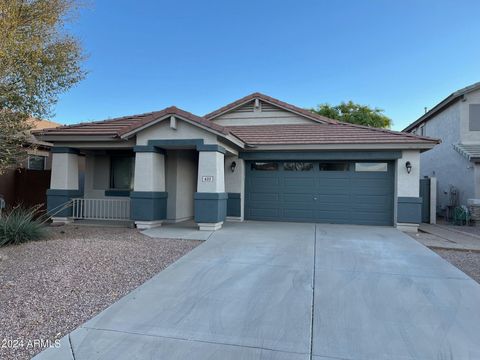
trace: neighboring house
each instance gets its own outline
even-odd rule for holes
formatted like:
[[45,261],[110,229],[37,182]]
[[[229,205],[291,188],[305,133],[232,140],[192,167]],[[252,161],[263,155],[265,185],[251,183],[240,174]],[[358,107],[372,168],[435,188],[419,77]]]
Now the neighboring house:
[[[55,221],[70,221],[72,217],[76,219],[133,219],[139,228],[159,226],[163,221],[176,222],[194,218],[201,230],[218,230],[226,219],[237,220],[293,221],[396,226],[403,229],[415,230],[420,221],[419,174],[420,153],[436,146],[437,140],[415,135],[349,124],[332,120],[259,93],[254,93],[202,117],[171,107],[156,112],[44,130],[36,133],[40,139],[54,143],[51,188],[48,192],[48,205],[51,212],[73,199],[73,208],[66,208],[56,215]],[[78,186],[78,160],[85,156],[86,167],[84,188]]]
[[[44,192],[48,187],[50,179],[51,158],[50,153],[50,149],[53,145],[47,142],[38,140],[32,134],[29,141],[33,146],[27,150],[27,155],[25,159],[20,161],[17,167],[7,170],[4,174],[0,175],[0,194],[5,200],[7,206],[13,206],[21,203],[27,206],[38,204],[45,203],[46,199]],[[32,118],[31,121],[33,130],[57,127],[62,125],[54,122]]]
[[430,151],[421,154],[421,176],[437,177],[437,213],[443,213],[448,205],[466,205],[468,199],[480,198],[480,82],[454,92],[414,122],[404,129],[404,132],[441,139],[441,143]]

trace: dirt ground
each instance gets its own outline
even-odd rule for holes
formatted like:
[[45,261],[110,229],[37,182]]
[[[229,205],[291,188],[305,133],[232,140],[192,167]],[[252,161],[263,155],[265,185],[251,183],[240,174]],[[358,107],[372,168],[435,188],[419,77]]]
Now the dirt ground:
[[197,241],[162,239],[153,239],[143,235],[137,229],[89,227],[69,225],[49,228],[50,239],[0,248],[0,359],[29,359],[44,348],[32,342],[39,339],[53,341],[62,337],[159,272],[201,243]]
[[431,249],[455,266],[471,277],[480,284],[480,252],[476,251],[462,251],[458,250],[436,249]]

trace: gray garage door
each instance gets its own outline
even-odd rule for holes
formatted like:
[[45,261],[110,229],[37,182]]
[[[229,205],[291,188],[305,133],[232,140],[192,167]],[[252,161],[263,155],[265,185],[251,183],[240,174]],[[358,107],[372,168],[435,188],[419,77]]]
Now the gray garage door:
[[381,161],[375,162],[339,161],[247,161],[245,207],[245,218],[252,220],[293,221],[312,222],[382,225],[393,225],[394,174],[394,166],[392,162]]

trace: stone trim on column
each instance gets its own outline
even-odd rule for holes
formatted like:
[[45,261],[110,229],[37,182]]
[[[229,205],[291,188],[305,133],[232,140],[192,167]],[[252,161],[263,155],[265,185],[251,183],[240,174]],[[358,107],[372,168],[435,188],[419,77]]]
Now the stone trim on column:
[[397,197],[397,223],[406,224],[410,223],[411,224],[417,224],[421,223],[421,217],[422,197]]
[[138,228],[142,229],[160,226],[161,224],[166,218],[167,200],[168,196],[167,192],[132,191],[130,194],[131,204],[131,219],[134,220]]
[[134,147],[135,159],[134,190],[130,192],[130,203],[131,209],[130,218],[135,221],[137,228],[144,229],[156,227],[160,226],[166,218],[167,206],[167,199],[168,195],[165,188],[165,151],[152,145],[138,145]]
[[198,225],[200,230],[216,230],[220,229],[226,217],[228,196],[225,190],[224,155],[224,148],[217,145],[200,145],[196,147],[199,151],[197,186],[197,191],[194,196],[194,215],[195,221]]
[[72,215],[73,211],[72,206],[68,203],[74,198],[83,197],[83,194],[79,187],[78,160],[79,150],[74,148],[64,147],[51,147],[52,161],[50,187],[46,192],[47,198],[47,213],[51,216],[54,223],[67,223],[72,221]]
[[201,230],[215,230],[219,229],[225,220],[227,212],[227,205],[228,193],[216,193],[196,192],[194,196],[195,207],[194,211],[195,217],[195,221],[199,226]]
[[72,206],[62,209],[70,200],[74,198],[78,198],[83,196],[82,192],[79,190],[49,189],[46,191],[47,197],[47,211],[48,215],[54,218],[62,218],[63,221],[72,216]]

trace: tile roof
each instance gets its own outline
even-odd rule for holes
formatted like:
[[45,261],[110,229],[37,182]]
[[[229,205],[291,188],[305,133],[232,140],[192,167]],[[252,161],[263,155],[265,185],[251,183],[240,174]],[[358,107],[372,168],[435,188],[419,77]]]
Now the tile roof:
[[53,128],[61,126],[62,124],[54,122],[47,120],[30,117],[28,121],[30,121],[32,125],[32,129],[35,130],[39,130],[47,128]]
[[300,144],[348,144],[387,143],[438,143],[438,140],[406,133],[397,132],[389,130],[373,128],[339,122],[335,124],[304,124],[280,125],[231,126],[227,127],[232,133],[246,143],[251,145]]
[[223,134],[228,134],[228,130],[224,127],[188,112],[172,106],[160,111],[122,117],[100,121],[80,123],[79,124],[60,126],[61,127],[43,129],[35,132],[36,135],[100,135],[116,137],[121,137],[163,117],[170,115],[176,115],[183,118]]
[[231,103],[224,106],[208,114],[204,115],[205,119],[211,120],[223,114],[255,99],[263,100],[264,101],[276,105],[280,107],[302,115],[315,121],[323,123],[338,123],[338,121],[326,117],[284,102],[258,92],[255,92]]
[[[204,117],[200,117],[188,112],[172,106],[160,111],[122,117],[100,121],[76,124],[38,130],[33,132],[37,136],[45,135],[48,141],[48,135],[78,135],[93,136],[98,135],[116,138],[126,137],[140,130],[161,118],[171,115],[175,115],[223,135],[233,135],[248,144],[256,145],[267,144],[337,144],[396,143],[438,143],[438,140],[412,134],[345,123],[327,118],[313,113],[259,93],[254,93],[209,114]],[[272,125],[234,126],[221,126],[210,120],[256,98],[266,101],[283,108],[302,115],[315,121],[309,124]]]

